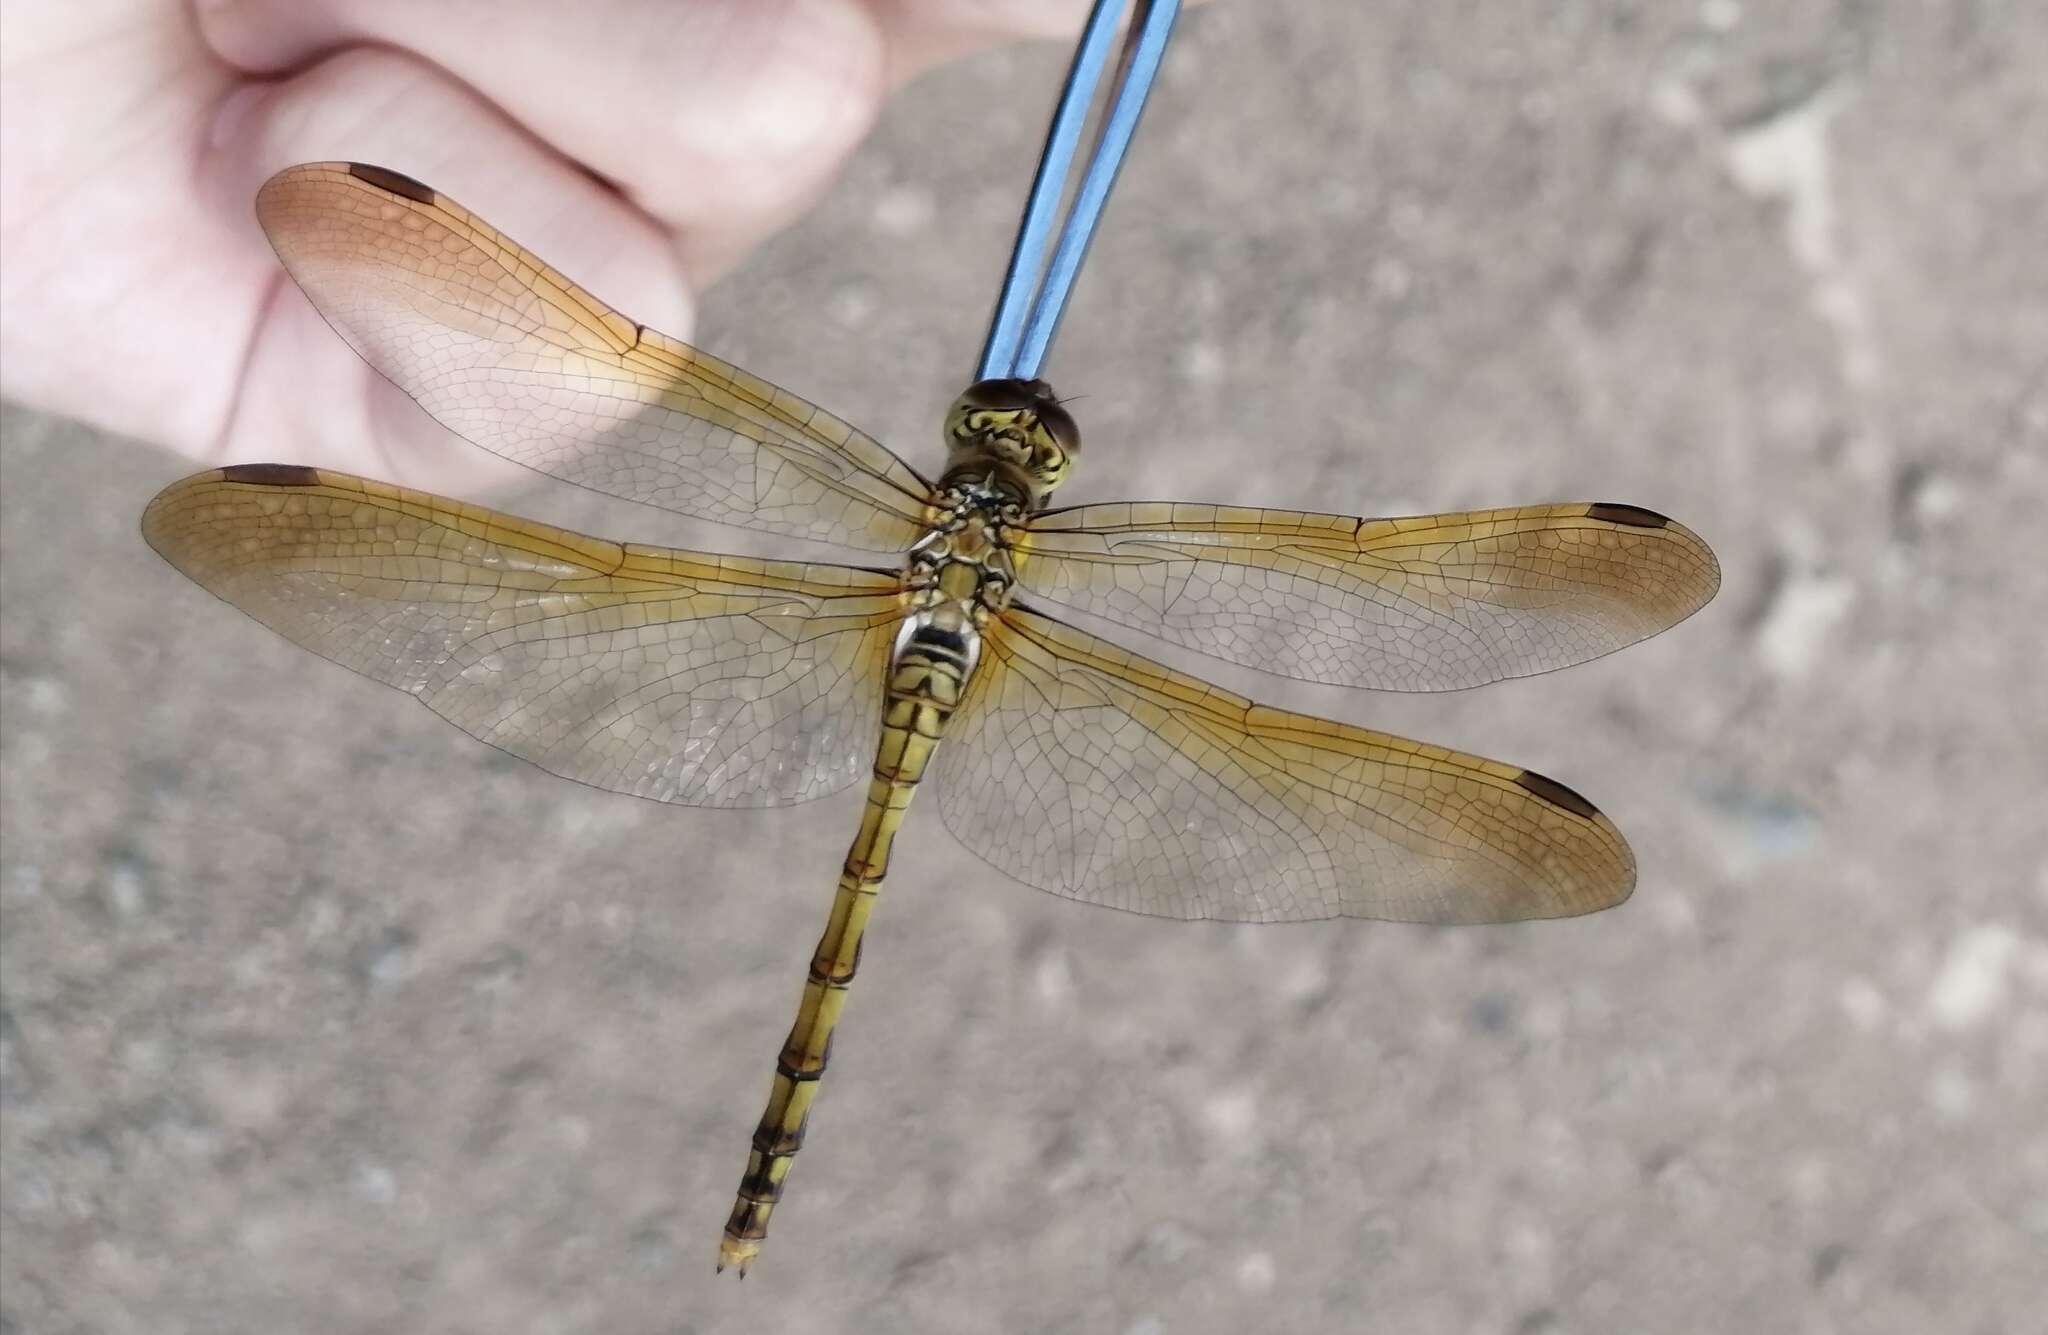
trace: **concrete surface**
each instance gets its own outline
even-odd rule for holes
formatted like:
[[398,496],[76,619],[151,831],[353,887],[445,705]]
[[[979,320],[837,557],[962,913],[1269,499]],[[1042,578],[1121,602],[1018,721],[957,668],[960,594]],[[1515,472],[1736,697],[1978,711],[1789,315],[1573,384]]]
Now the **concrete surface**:
[[[559,782],[472,742],[394,693],[305,655],[187,585],[141,546],[135,518],[181,460],[10,409],[4,458],[4,1027],[2,1329],[12,1332],[1295,1332],[1816,1332],[2033,1335],[2048,1329],[2048,672],[2048,262],[2048,21],[2033,0],[1504,5],[1226,5],[1188,20],[1051,368],[1091,446],[1071,500],[1174,495],[1385,513],[1568,498],[1625,500],[1673,512],[1716,544],[1727,583],[1707,612],[1657,641],[1575,671],[1443,698],[1361,697],[1252,680],[1259,695],[1538,766],[1601,802],[1640,851],[1642,888],[1625,909],[1573,923],[1442,932],[1356,923],[1244,929],[1138,920],[1040,896],[993,877],[914,812],[804,1156],[755,1275],[713,1279],[715,1243],[860,796],[756,815],[668,809]],[[930,458],[939,414],[969,365],[1063,51],[1042,48],[982,58],[912,87],[820,210],[711,292],[698,341]],[[499,504],[632,537],[679,536],[663,519],[536,484]]]

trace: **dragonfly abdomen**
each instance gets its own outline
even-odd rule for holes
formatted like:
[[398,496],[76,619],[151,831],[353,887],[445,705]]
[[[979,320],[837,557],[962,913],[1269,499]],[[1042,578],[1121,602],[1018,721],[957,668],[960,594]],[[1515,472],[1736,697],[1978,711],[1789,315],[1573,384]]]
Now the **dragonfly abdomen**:
[[777,1059],[769,1101],[755,1132],[747,1166],[721,1241],[719,1268],[734,1264],[743,1275],[759,1250],[793,1161],[802,1146],[810,1108],[830,1057],[833,1036],[849,988],[857,972],[865,928],[887,869],[893,840],[978,659],[978,633],[966,613],[953,604],[943,604],[910,617],[898,641],[887,682],[881,736],[862,820],[843,867],[827,926],[814,953],[796,1019]]

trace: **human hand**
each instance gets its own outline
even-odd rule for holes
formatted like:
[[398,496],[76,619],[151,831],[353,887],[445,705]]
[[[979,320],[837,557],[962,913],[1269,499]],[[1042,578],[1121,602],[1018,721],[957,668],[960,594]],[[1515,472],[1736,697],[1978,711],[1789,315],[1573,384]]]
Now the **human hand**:
[[351,159],[389,167],[444,190],[597,293],[631,301],[630,315],[687,338],[696,290],[818,197],[870,126],[886,93],[932,63],[1014,35],[1056,36],[1078,28],[1086,0],[810,0],[768,6],[745,0],[471,0],[427,5],[408,0],[99,0],[92,4],[27,2],[0,19],[0,249],[0,387],[9,397],[166,445],[208,463],[266,460],[315,464],[444,490],[492,467],[481,451],[413,448],[421,434],[393,425],[410,406],[346,349],[284,274],[252,216],[254,193],[273,172],[302,160]]

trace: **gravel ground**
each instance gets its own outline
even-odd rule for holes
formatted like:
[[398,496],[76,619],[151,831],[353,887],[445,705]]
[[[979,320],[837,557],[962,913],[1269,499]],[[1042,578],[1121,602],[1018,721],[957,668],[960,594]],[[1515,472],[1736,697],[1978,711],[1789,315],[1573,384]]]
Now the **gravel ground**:
[[[1181,925],[1103,913],[1004,883],[914,812],[791,1194],[752,1278],[712,1277],[717,1236],[860,795],[769,814],[671,809],[568,785],[477,745],[394,693],[303,654],[187,585],[140,544],[136,516],[186,466],[165,454],[11,408],[6,415],[0,700],[5,707],[1,1330],[13,1332],[1246,1332],[2043,1332],[2048,1213],[2048,675],[2042,674],[2048,484],[2048,19],[2032,0],[1503,5],[1223,6],[1188,20],[1051,368],[1090,439],[1070,500],[1168,496],[1390,513],[1569,498],[1626,500],[1676,514],[1717,546],[1726,586],[1707,611],[1660,639],[1576,671],[1444,697],[1374,697],[1212,674],[1268,698],[1530,764],[1585,791],[1631,835],[1644,869],[1634,901],[1598,918],[1514,928]],[[1064,52],[1043,47],[975,60],[910,88],[821,208],[709,294],[697,341],[931,459],[940,411],[964,378]],[[512,510],[628,537],[704,540],[653,516],[541,483],[490,499]]]

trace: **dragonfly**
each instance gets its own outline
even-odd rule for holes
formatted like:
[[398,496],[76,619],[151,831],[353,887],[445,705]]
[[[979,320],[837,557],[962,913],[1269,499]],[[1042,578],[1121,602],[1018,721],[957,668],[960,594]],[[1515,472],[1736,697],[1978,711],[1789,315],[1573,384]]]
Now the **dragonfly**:
[[1684,525],[1633,504],[1576,502],[1389,519],[1173,501],[1049,506],[1081,455],[1076,420],[1042,379],[996,378],[970,384],[944,417],[942,462],[928,475],[848,423],[723,361],[626,318],[433,188],[381,167],[337,162],[292,166],[261,187],[256,211],[286,270],[361,357],[462,438],[542,474],[681,515],[872,554],[864,565],[749,558],[611,541],[341,472],[280,463],[219,467],[172,484],[148,505],[142,531],[153,549],[207,590],[307,649],[406,692],[474,737],[568,779],[643,798],[706,807],[781,807],[866,782],[866,798],[720,1245],[720,1268],[754,1262],[804,1136],[900,825],[924,785],[954,838],[1007,878],[1084,903],[1173,919],[1290,922],[1346,917],[1443,924],[1554,918],[1605,909],[1631,894],[1636,862],[1617,827],[1571,787],[1520,767],[1257,703],[1070,624],[1074,613],[1211,658],[1309,682],[1394,691],[1453,690],[1576,664],[1660,632],[1704,605],[1719,585],[1713,552]]

